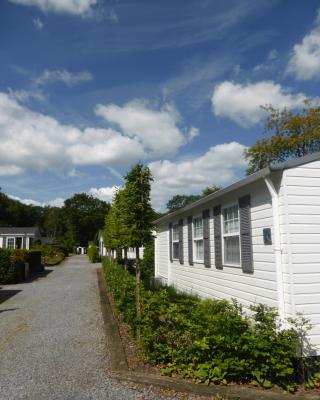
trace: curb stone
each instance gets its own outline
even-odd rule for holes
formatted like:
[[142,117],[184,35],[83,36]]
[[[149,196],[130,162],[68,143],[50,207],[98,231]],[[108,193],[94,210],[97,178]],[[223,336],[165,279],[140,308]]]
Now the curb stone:
[[198,384],[179,378],[175,378],[129,370],[117,323],[113,315],[108,297],[106,284],[102,269],[97,269],[97,274],[101,308],[103,317],[105,333],[111,344],[109,347],[110,369],[110,375],[117,380],[140,384],[151,385],[173,390],[179,392],[181,392],[204,396],[221,396],[226,400],[286,400],[290,399],[295,400],[320,400],[320,395],[315,393],[297,394],[288,394],[278,389],[263,390],[252,387],[238,385],[220,386],[207,386],[203,384]]

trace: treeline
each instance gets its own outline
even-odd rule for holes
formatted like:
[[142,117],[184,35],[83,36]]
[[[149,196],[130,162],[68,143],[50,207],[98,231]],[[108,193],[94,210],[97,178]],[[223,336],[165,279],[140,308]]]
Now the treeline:
[[0,226],[5,227],[28,227],[35,226],[39,228],[42,236],[53,237],[60,243],[67,247],[70,251],[76,246],[87,246],[89,241],[93,240],[99,229],[103,229],[105,217],[110,209],[110,204],[85,193],[76,194],[65,201],[64,206],[60,208],[56,207],[26,205],[16,200],[11,199],[5,194],[0,191]]

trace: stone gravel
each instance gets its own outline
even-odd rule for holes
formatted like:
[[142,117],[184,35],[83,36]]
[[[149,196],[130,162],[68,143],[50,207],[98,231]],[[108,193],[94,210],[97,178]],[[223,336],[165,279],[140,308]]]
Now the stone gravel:
[[108,376],[108,339],[104,337],[103,321],[100,307],[96,272],[97,264],[89,264],[86,256],[74,256],[69,258],[60,266],[48,270],[49,274],[31,282],[15,285],[3,285],[0,294],[12,294],[9,299],[0,304],[0,400],[27,399],[38,400],[81,399],[145,399],[180,398],[180,395],[163,395],[149,387],[134,387],[117,381]]

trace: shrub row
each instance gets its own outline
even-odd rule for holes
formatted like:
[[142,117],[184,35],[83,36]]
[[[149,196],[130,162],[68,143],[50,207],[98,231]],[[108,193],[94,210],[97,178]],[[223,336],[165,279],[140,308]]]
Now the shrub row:
[[32,251],[39,251],[41,252],[43,257],[44,257],[44,264],[49,266],[51,265],[55,265],[59,263],[64,260],[65,257],[68,256],[68,250],[65,246],[53,244],[41,244],[37,243],[32,246]]
[[16,283],[21,282],[25,280],[25,263],[29,263],[29,274],[32,275],[40,272],[44,269],[41,263],[41,252],[37,251],[32,251],[4,249],[0,248],[0,283],[5,284]]
[[138,323],[141,327],[141,346],[151,363],[160,365],[167,374],[178,374],[208,383],[212,382],[226,384],[230,382],[251,383],[268,388],[276,384],[288,390],[294,390],[297,382],[296,368],[297,364],[297,350],[300,345],[299,334],[296,328],[280,329],[277,312],[263,305],[252,307],[252,316],[248,316],[237,302],[228,302],[224,300],[205,300],[179,293],[170,287],[151,290],[141,289],[142,305],[142,320],[137,322],[135,308],[135,279],[120,267],[105,258],[104,269],[108,288],[112,295],[118,311],[122,318],[131,325],[133,334]]

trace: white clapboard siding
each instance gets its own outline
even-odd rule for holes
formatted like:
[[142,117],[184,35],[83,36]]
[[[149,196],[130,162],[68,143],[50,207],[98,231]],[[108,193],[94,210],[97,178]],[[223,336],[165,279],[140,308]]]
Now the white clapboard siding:
[[284,179],[286,191],[288,210],[288,228],[290,236],[290,242],[289,257],[292,263],[294,304],[296,312],[302,312],[305,317],[309,319],[312,325],[312,330],[310,334],[311,345],[320,346],[320,161],[315,161],[310,163],[293,168],[284,171]]
[[[275,259],[273,245],[265,245],[263,241],[263,228],[272,228],[273,221],[270,195],[264,182],[260,181],[242,190],[225,196],[207,205],[193,209],[170,222],[177,223],[179,219],[183,218],[184,225],[183,230],[183,239],[184,263],[180,264],[177,260],[170,264],[170,283],[179,290],[193,293],[205,298],[213,298],[230,300],[234,298],[243,304],[246,309],[251,305],[263,303],[273,307],[277,306]],[[246,274],[238,267],[225,267],[221,270],[215,268],[213,212],[213,207],[218,204],[225,205],[239,202],[238,198],[247,194],[251,194],[251,215],[254,273]],[[200,215],[204,209],[210,209],[210,233],[211,267],[207,268],[201,263],[194,262],[194,266],[188,264],[188,236],[187,217],[191,215],[195,216]],[[165,234],[168,228],[168,223],[161,225],[158,235],[157,252],[157,273],[163,277],[167,271],[169,255],[168,238]]]
[[166,225],[162,225],[164,226],[159,227],[156,238],[155,252],[156,268],[156,276],[162,279],[166,282],[168,278],[168,273],[169,251],[169,238],[168,229]]

